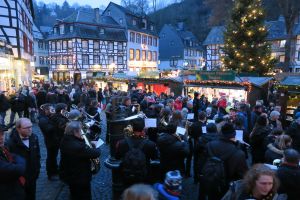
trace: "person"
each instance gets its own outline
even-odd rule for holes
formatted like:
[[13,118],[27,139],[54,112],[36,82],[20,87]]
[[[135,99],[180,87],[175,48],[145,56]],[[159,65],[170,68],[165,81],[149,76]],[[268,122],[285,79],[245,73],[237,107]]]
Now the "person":
[[151,186],[143,184],[138,184],[134,185],[125,190],[122,196],[122,200],[157,200],[157,195],[156,193]]
[[54,114],[52,110],[55,109],[50,105],[52,104],[44,104],[39,116],[39,120],[38,124],[44,137],[44,140],[47,152],[46,164],[46,168],[48,179],[49,180],[58,180],[58,168],[57,159],[60,141],[56,134],[52,134],[55,132],[54,126],[55,127],[50,120],[50,116]]
[[253,129],[256,123],[256,121],[258,118],[262,113],[263,108],[262,105],[255,105],[252,112],[251,111],[250,122],[250,127],[249,127],[251,131]]
[[18,92],[10,99],[11,109],[10,121],[9,125],[12,126],[14,122],[16,113],[17,113],[19,118],[23,117],[24,112],[25,108],[25,99],[22,95],[21,97],[19,92]]
[[24,189],[25,179],[24,177],[26,166],[25,160],[21,157],[17,155],[10,152],[9,151],[4,145],[6,127],[2,125],[0,125],[0,189],[1,199],[10,200],[24,200],[25,198],[25,193]]
[[19,118],[16,122],[16,127],[12,131],[9,139],[7,143],[7,146],[10,151],[11,152],[23,157],[26,161],[25,182],[24,188],[25,186],[26,199],[31,200],[35,200],[36,190],[36,181],[39,175],[40,171],[40,150],[39,145],[38,138],[36,134],[32,133],[32,124],[29,118]]
[[266,148],[264,144],[266,138],[271,132],[271,131],[268,125],[268,119],[266,115],[262,115],[257,118],[257,120],[255,126],[250,134],[250,144],[252,148],[251,147],[252,161],[254,163],[263,163],[264,161],[264,157],[266,149]]
[[11,107],[10,106],[9,101],[5,95],[6,94],[2,91],[0,91],[0,125],[5,125],[5,120],[7,110]]
[[267,166],[263,164],[257,164],[252,166],[245,176],[243,180],[233,182],[228,191],[222,199],[223,200],[243,200],[248,199],[263,200],[267,199],[274,200],[287,200],[286,195],[282,194],[278,195],[277,190],[279,186],[279,182],[274,171]]
[[[212,157],[216,157],[222,160],[224,164],[225,176],[225,184],[222,188],[218,188],[218,190],[214,189],[212,185],[208,185],[206,180],[207,178],[205,172],[204,173],[205,165],[201,172],[200,181],[200,187],[204,187],[203,191],[208,197],[208,199],[216,199],[214,200],[220,199],[224,195],[228,188],[230,182],[241,179],[244,175],[248,169],[245,153],[240,149],[239,144],[235,139],[235,135],[236,133],[234,127],[231,123],[225,123],[221,129],[222,136],[219,140],[215,140],[208,142],[205,151],[208,153],[207,158]],[[204,165],[209,161],[207,159]],[[204,196],[203,194],[199,194],[199,196]]]
[[62,139],[60,146],[61,154],[61,158],[59,168],[59,173],[61,180],[68,184],[72,200],[91,200],[91,180],[92,176],[91,167],[91,159],[99,158],[100,154],[100,149],[92,148],[88,147],[81,135],[81,129],[82,131],[81,123],[77,121],[72,121],[67,124],[64,135]]
[[183,174],[185,170],[184,160],[189,154],[189,146],[187,142],[185,141],[187,140],[185,136],[179,136],[176,132],[177,127],[175,124],[169,123],[171,124],[168,124],[165,130],[158,138],[157,143],[160,152],[161,172],[162,179],[168,171],[178,170]]
[[[155,143],[147,139],[145,133],[144,129],[145,125],[144,124],[144,119],[138,118],[131,121],[131,125],[126,129],[126,137],[123,139],[117,142],[116,147],[116,153],[115,158],[122,161],[120,166],[122,171],[123,182],[127,187],[136,183],[146,182],[150,182],[150,176],[149,178],[150,170],[150,160],[158,160],[158,151]],[[136,158],[130,158],[131,152],[138,148],[143,155],[139,155],[136,151]],[[139,161],[138,166],[133,165],[129,164],[130,160],[132,161]],[[139,168],[135,171],[132,171],[135,167]]]
[[298,112],[295,117],[295,120],[294,121],[286,131],[286,134],[290,136],[292,138],[293,142],[292,147],[298,151],[299,153],[300,151],[300,112]]
[[194,95],[193,103],[193,107],[194,119],[198,119],[198,115],[200,108],[200,102],[201,104],[200,99],[200,94],[197,92],[195,92]]
[[158,193],[158,199],[161,200],[179,200],[181,196],[182,188],[182,177],[179,171],[177,170],[173,171],[170,171],[166,173],[165,179],[163,184],[159,183],[154,184],[154,188]]
[[282,125],[283,124],[279,121],[280,113],[280,112],[274,110],[274,112],[273,110],[270,114],[270,120],[269,124],[271,129],[277,128],[275,129],[283,130]]
[[283,161],[282,163],[279,167],[276,173],[280,181],[280,186],[278,190],[278,193],[283,194],[287,194],[288,196],[288,200],[298,200],[300,196],[300,169],[299,165],[300,157],[299,153],[294,149],[286,149],[283,154]]
[[283,155],[284,150],[290,148],[292,144],[292,140],[290,136],[283,134],[276,138],[275,142],[272,144],[268,146],[268,148],[265,153],[265,163],[272,164],[275,159],[280,159],[284,156]]

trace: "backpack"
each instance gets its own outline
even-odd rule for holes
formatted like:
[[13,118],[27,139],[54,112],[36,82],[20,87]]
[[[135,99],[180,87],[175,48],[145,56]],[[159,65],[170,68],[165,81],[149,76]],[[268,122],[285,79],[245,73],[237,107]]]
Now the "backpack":
[[214,155],[211,148],[211,143],[208,143],[207,146],[209,157],[206,161],[201,172],[200,180],[203,182],[203,187],[205,187],[205,191],[208,193],[217,193],[221,194],[228,189],[227,184],[228,184],[226,174],[225,172],[224,161],[230,158],[236,151],[236,149],[234,149],[226,155],[222,159]]
[[129,147],[129,151],[125,154],[124,158],[122,161],[122,168],[124,180],[127,182],[135,183],[144,181],[147,175],[147,170],[146,157],[142,149],[146,141],[145,139],[141,141],[138,145],[133,145],[132,141],[128,138],[125,138],[126,141]]

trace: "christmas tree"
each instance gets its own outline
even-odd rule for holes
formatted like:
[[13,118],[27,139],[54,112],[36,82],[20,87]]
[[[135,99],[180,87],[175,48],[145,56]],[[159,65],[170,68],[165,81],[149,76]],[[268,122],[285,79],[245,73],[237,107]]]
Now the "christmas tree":
[[225,55],[222,58],[223,63],[225,68],[234,70],[239,73],[242,72],[250,72],[257,73],[260,75],[262,75],[269,71],[274,65],[275,61],[271,56],[271,51],[270,44],[266,42],[266,38],[268,34],[267,28],[264,23],[265,15],[262,6],[261,0],[235,0],[231,15],[231,19],[227,25],[226,30],[224,34],[224,38],[225,42],[223,50]]

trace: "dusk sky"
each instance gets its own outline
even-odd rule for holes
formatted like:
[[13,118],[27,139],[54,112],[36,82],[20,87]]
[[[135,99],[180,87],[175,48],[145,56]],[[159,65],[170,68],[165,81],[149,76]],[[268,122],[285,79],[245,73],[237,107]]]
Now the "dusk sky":
[[[99,7],[101,5],[107,6],[110,1],[115,3],[120,4],[121,0],[67,0],[67,2],[71,5],[75,3],[78,3],[80,5],[87,5],[85,4],[89,5],[94,8],[95,7]],[[65,1],[63,0],[37,0],[37,2],[41,2],[40,1],[47,3],[56,3],[60,5]]]

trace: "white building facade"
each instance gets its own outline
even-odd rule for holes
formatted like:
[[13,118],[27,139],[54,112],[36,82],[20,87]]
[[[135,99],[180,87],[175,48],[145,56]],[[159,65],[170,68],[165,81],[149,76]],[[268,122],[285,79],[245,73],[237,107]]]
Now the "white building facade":
[[[7,42],[12,48],[13,56],[12,64],[13,68],[11,68],[8,79],[12,79],[13,86],[17,86],[21,84],[30,85],[31,83],[33,70],[30,63],[32,61],[33,55],[33,7],[32,0],[13,0],[5,1],[1,0],[0,3],[0,39]],[[0,74],[2,70],[4,70],[0,69]]]

